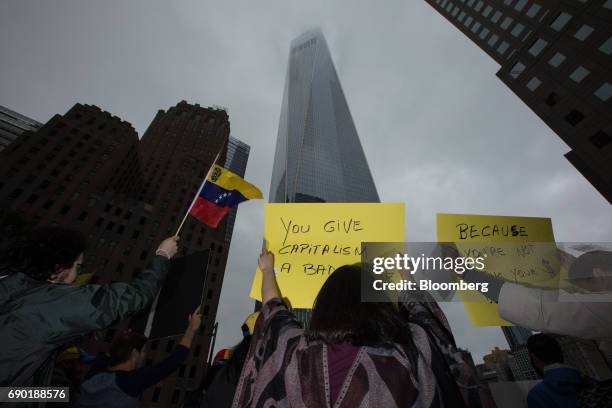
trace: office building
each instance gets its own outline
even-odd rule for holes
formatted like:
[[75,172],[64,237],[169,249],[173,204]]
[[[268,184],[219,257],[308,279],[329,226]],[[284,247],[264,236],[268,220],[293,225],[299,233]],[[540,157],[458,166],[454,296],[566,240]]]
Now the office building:
[[270,194],[270,202],[380,202],[379,198],[354,124],[324,36],[319,29],[306,32],[291,42],[273,169]]
[[612,93],[612,0],[439,0],[424,0],[501,65],[496,75],[553,130],[571,149],[564,157],[612,204]]
[[538,380],[539,376],[533,367],[531,363],[526,345],[522,345],[514,349],[511,353],[508,359],[508,364],[512,373],[512,375],[515,381]]
[[508,343],[510,347],[511,351],[513,351],[527,344],[527,340],[532,334],[532,330],[523,327],[517,326],[502,326],[501,328]]
[[[242,177],[244,177],[250,151],[250,146],[243,142],[231,136],[230,136],[228,141],[225,161],[221,163],[225,168]],[[230,242],[232,236],[238,209],[236,207],[229,212],[227,216],[225,241]]]
[[[291,42],[283,96],[270,191],[270,202],[282,203],[327,202],[380,202],[379,197],[346,100],[323,33],[318,28],[304,33]],[[307,326],[310,319],[310,309],[293,309],[296,316]]]
[[487,369],[491,371],[495,371],[497,375],[497,381],[512,381],[513,378],[510,366],[509,367],[510,351],[508,350],[503,350],[496,347],[488,355],[483,356],[483,360]]
[[0,152],[14,141],[18,136],[27,131],[35,131],[42,126],[42,124],[32,119],[11,110],[3,106],[0,106]]

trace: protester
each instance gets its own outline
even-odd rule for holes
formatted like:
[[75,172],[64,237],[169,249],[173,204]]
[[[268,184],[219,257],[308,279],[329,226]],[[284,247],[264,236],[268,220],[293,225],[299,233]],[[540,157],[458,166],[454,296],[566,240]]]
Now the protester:
[[563,352],[558,342],[550,335],[541,333],[530,336],[527,342],[527,347],[533,368],[544,380],[532,388],[528,394],[528,408],[548,408],[552,407],[563,408],[573,408],[579,406],[577,395],[578,390],[582,383],[581,375],[577,369],[563,364]]
[[[91,365],[96,358],[88,354],[74,344],[62,351],[55,360],[52,376],[49,386],[54,387],[67,387],[69,391],[69,400],[74,401],[79,391],[81,383],[89,370]],[[48,402],[46,408],[61,406],[65,406],[65,403],[57,402],[52,403]]]
[[504,281],[494,277],[490,274],[476,270],[467,271],[462,277],[469,282],[488,282],[488,292],[482,294],[498,304],[500,316],[514,324],[542,332],[569,335],[581,338],[597,340],[600,350],[612,365],[612,252],[602,251],[591,251],[583,254],[574,260],[569,268],[568,281],[580,290],[571,291],[562,289],[547,289],[531,287]]
[[214,375],[210,384],[205,390],[200,408],[227,408],[231,407],[235,392],[249,349],[255,325],[259,312],[255,312],[247,317],[242,327],[243,337],[242,341],[232,348],[228,359],[222,364],[218,364],[219,369]]
[[178,345],[170,356],[155,365],[143,367],[146,356],[144,349],[147,339],[144,335],[131,332],[122,333],[111,343],[109,358],[100,355],[81,386],[81,394],[74,407],[78,408],[107,407],[121,408],[136,407],[140,396],[148,388],[158,383],[178,369],[186,360],[195,334],[201,325],[201,316],[199,308],[189,317],[187,330]]
[[0,342],[3,351],[0,355],[0,386],[39,386],[49,384],[52,370],[54,353],[59,347],[95,330],[103,329],[129,317],[148,306],[157,294],[168,271],[169,259],[176,255],[178,237],[172,237],[163,241],[158,248],[149,268],[137,276],[132,283],[115,283],[104,285],[90,284],[78,287],[72,285],[81,266],[85,244],[84,236],[75,230],[57,227],[43,227],[35,230],[27,236],[17,241],[2,254],[0,262]]
[[476,375],[459,353],[444,315],[435,302],[423,303],[405,299],[401,304],[361,302],[361,280],[373,278],[358,265],[343,266],[334,271],[324,284],[315,301],[309,330],[305,331],[280,298],[273,269],[274,257],[269,251],[259,257],[259,266],[262,271],[262,307],[232,405],[234,408],[267,406],[288,407],[321,407],[332,406],[341,408],[365,406],[387,407],[408,406],[431,407],[480,407]]

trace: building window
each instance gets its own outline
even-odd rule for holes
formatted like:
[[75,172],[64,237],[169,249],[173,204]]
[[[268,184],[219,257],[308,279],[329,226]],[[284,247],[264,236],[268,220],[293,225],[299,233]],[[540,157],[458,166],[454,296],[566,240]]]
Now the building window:
[[573,16],[565,12],[561,12],[550,25],[551,29],[555,30],[556,31],[561,31],[566,24],[571,20],[572,17]]
[[86,218],[88,214],[86,211],[85,211],[81,212],[81,213],[78,218],[79,221],[84,221]]
[[196,374],[196,367],[195,365],[190,368],[189,378],[195,378]]
[[64,205],[60,211],[60,214],[63,215],[67,214],[70,209],[70,206],[66,205]]
[[180,378],[184,377],[184,373],[186,368],[184,364],[180,367],[178,374],[179,379]]
[[137,239],[140,233],[141,232],[137,230],[135,231],[134,231],[132,235],[132,239]]
[[554,106],[560,101],[560,97],[557,93],[553,92],[552,92],[546,97],[545,102],[548,106]]
[[482,14],[486,19],[489,16],[493,9],[492,6],[488,5],[483,11]]
[[475,7],[475,11],[478,12],[481,10],[484,4],[483,1],[479,1]]
[[510,17],[506,17],[501,24],[500,27],[505,30],[506,29],[508,28],[513,21],[514,20]]
[[502,55],[506,52],[509,47],[509,45],[506,41],[502,41],[502,43],[498,46],[497,51],[498,53]]
[[540,38],[538,38],[529,49],[528,52],[534,56],[538,56],[546,46],[548,43],[544,40]]
[[570,113],[565,116],[566,121],[572,125],[572,126],[576,126],[579,123],[584,119],[584,116],[580,111],[576,110],[572,110]]
[[537,4],[533,4],[528,10],[526,14],[528,17],[533,18],[535,17],[541,8],[541,6],[536,3]]
[[595,96],[596,96],[604,102],[608,101],[612,96],[612,86],[610,83],[606,82],[599,88],[594,92]]
[[600,130],[599,131],[589,138],[590,142],[597,147],[601,149],[602,148],[608,145],[609,145],[612,140],[612,138],[606,133]]
[[514,79],[518,78],[525,68],[524,64],[520,62],[516,62],[512,67],[510,70],[509,75]]
[[53,201],[51,200],[47,200],[43,205],[42,207],[45,209],[49,209],[53,204]]
[[612,10],[612,0],[608,0],[603,4],[603,8],[604,7],[608,9]]
[[594,30],[593,28],[587,25],[583,25],[575,34],[574,36],[577,40],[583,41],[590,36],[590,35]]
[[599,48],[600,51],[607,55],[611,55],[612,53],[612,37],[609,37],[607,41],[602,44]]
[[519,0],[516,4],[514,8],[516,10],[520,12],[524,8],[528,1],[529,0]]
[[489,43],[489,46],[493,47],[496,43],[499,38],[498,35],[494,34],[489,38],[488,45]]
[[159,400],[160,392],[160,387],[156,387],[154,390],[152,397],[152,402],[157,402]]
[[512,29],[511,33],[514,37],[518,37],[523,31],[525,27],[522,24],[518,23],[517,23],[515,27]]
[[464,26],[469,27],[469,26],[472,22],[473,21],[473,17],[469,16],[468,17],[465,21]]
[[459,8],[457,6],[453,11],[452,13],[453,17],[457,16],[458,12],[459,12]]
[[171,403],[176,404],[178,402],[180,395],[180,391],[177,389],[176,388],[173,392],[171,399]]
[[493,23],[497,23],[502,16],[503,15],[501,11],[496,11],[492,17],[491,20]]
[[33,194],[27,199],[27,203],[30,204],[32,204],[37,201],[39,195]]
[[541,83],[541,79],[540,81],[537,77],[533,77],[527,84],[527,88],[531,91],[533,91],[539,87]]
[[475,33],[480,29],[481,25],[481,23],[477,22],[473,25],[473,26],[471,30],[471,31]]
[[560,66],[565,60],[566,59],[565,55],[561,54],[562,53],[557,52],[548,62],[551,66],[556,67]]
[[578,66],[575,71],[571,74],[570,73],[570,78],[574,81],[578,83],[579,83],[585,78],[589,75],[590,71],[582,66]]
[[466,13],[465,15],[465,12],[462,11],[459,15],[458,20],[460,22],[462,22],[465,17]]

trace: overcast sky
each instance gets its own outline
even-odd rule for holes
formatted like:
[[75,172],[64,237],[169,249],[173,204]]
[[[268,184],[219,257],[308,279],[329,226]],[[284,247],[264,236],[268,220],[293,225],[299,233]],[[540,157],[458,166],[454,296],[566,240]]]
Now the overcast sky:
[[[612,219],[609,205],[563,156],[569,148],[495,76],[498,65],[422,0],[268,1],[185,1],[1,0],[0,5],[0,104],[45,123],[54,113],[64,114],[75,102],[94,104],[132,123],[141,136],[159,108],[165,110],[182,100],[203,105],[222,105],[229,109],[232,134],[252,146],[246,177],[268,194],[290,40],[316,25],[324,31],[382,202],[407,202],[406,237],[413,242],[435,240],[435,213],[444,212],[552,217],[556,241],[612,241]],[[253,201],[240,205],[218,315],[220,330],[216,348],[230,346],[240,340],[240,324],[254,305],[248,293],[263,232],[263,201]],[[496,345],[508,347],[499,328],[472,328],[460,303],[446,309],[459,345],[470,350],[477,361]]]

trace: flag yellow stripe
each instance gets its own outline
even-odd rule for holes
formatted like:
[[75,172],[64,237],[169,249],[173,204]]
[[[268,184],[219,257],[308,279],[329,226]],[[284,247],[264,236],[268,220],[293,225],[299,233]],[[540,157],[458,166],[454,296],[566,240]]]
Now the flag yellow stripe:
[[[208,181],[217,185],[220,187],[229,191],[234,190],[238,190],[246,199],[260,199],[264,197],[261,192],[257,187],[246,181],[236,174],[218,165],[214,165],[214,166],[208,177]],[[217,175],[219,176],[213,181],[213,178]]]

